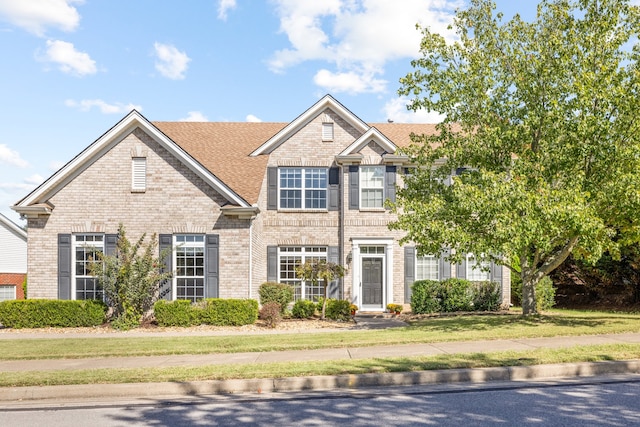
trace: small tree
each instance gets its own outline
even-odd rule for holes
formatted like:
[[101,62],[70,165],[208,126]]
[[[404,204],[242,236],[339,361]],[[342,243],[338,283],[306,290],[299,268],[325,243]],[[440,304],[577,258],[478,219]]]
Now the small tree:
[[97,260],[90,267],[91,274],[95,276],[104,291],[105,301],[112,311],[111,318],[113,327],[126,329],[139,325],[144,314],[151,309],[159,294],[159,286],[161,282],[172,277],[172,272],[161,273],[163,254],[156,258],[153,253],[158,249],[155,233],[145,246],[146,233],[133,245],[126,236],[124,225],[120,225],[118,231],[118,239],[115,254],[107,255],[99,252]]
[[324,320],[328,295],[328,284],[332,281],[344,276],[346,270],[341,265],[323,260],[319,260],[315,261],[309,261],[296,267],[296,276],[306,281],[310,281],[315,285],[321,281],[324,292],[324,297],[322,307],[321,319]]

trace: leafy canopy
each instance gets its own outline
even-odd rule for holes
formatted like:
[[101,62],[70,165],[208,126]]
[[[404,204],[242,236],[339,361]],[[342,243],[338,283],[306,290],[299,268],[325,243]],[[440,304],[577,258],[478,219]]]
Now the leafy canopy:
[[[445,117],[436,135],[417,135],[408,153],[419,167],[406,180],[406,188],[399,190],[395,208],[400,217],[391,227],[408,231],[405,240],[415,242],[423,253],[441,253],[443,247],[453,248],[451,259],[458,262],[468,251],[511,267],[516,258],[520,267],[513,271],[523,277],[523,307],[526,315],[536,311],[534,284],[555,268],[571,253],[593,263],[606,251],[617,254],[621,245],[640,240],[640,82],[638,32],[640,28],[639,8],[623,0],[561,0],[541,2],[534,22],[524,22],[518,15],[505,23],[490,0],[472,0],[469,9],[458,12],[453,24],[457,37],[454,43],[422,27],[421,57],[411,63],[414,70],[401,80],[400,94],[413,97],[408,108],[439,112]],[[447,179],[459,167],[468,167],[466,172]]]

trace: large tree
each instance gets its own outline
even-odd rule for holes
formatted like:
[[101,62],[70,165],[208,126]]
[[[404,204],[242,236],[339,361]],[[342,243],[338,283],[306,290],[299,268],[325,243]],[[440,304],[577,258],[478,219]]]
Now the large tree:
[[640,28],[640,9],[622,0],[570,0],[542,1],[533,22],[524,22],[518,15],[505,22],[490,0],[472,0],[469,9],[457,12],[453,25],[457,37],[449,40],[422,27],[421,57],[411,63],[414,70],[401,80],[400,94],[411,96],[410,109],[440,112],[445,117],[435,136],[417,135],[408,153],[419,167],[406,178],[406,188],[400,189],[395,209],[400,214],[392,228],[407,230],[405,241],[414,241],[421,252],[441,254],[444,247],[451,248],[449,258],[458,263],[467,253],[506,265],[523,278],[523,314],[536,314],[535,285],[563,262],[570,253],[594,263],[606,250],[616,255],[621,245],[636,241],[640,238],[640,83],[638,32]]

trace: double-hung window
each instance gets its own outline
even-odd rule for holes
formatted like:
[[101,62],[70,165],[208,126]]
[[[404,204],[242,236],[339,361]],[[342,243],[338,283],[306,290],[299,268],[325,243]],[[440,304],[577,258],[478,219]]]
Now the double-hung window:
[[477,260],[474,254],[468,253],[466,261],[466,276],[467,280],[472,281],[489,281],[491,278],[490,269],[489,271],[490,264],[489,262]]
[[4,285],[0,285],[0,301],[15,300],[16,298],[16,286],[14,285],[6,285],[2,284]]
[[360,169],[360,208],[383,208],[384,206],[385,166],[362,166]]
[[175,274],[174,281],[176,299],[185,299],[193,302],[205,298],[205,248],[204,235],[174,235],[174,244],[175,248],[174,255]]
[[325,168],[279,168],[279,207],[282,209],[327,209],[327,186],[328,170]]
[[97,261],[100,254],[104,253],[104,235],[100,234],[76,234],[73,239],[74,251],[74,261],[73,259],[74,270],[75,300],[82,300],[95,299],[100,300],[104,300],[104,292],[96,277],[91,274],[91,264]]
[[426,255],[422,256],[416,256],[416,280],[439,280],[439,259],[432,255]]
[[294,298],[296,302],[301,299],[315,301],[324,296],[324,291],[322,283],[318,283],[315,285],[311,282],[305,282],[298,278],[296,274],[296,267],[308,261],[318,261],[322,260],[327,261],[327,247],[280,247],[278,251],[278,260],[279,270],[278,275],[280,283],[286,283],[294,286]]

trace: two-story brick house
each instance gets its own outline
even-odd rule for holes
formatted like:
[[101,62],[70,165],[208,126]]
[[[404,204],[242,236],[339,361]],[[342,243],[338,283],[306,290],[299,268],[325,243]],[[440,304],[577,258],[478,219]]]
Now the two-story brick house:
[[124,225],[131,239],[145,233],[158,235],[160,248],[174,248],[165,261],[175,276],[160,292],[166,299],[214,297],[233,298],[257,298],[259,285],[267,280],[294,284],[297,298],[314,299],[323,291],[295,278],[295,266],[302,261],[321,258],[346,266],[346,277],[330,286],[331,295],[351,300],[363,310],[380,311],[390,302],[408,302],[410,283],[421,278],[466,277],[475,280],[491,279],[501,283],[504,303],[510,300],[508,269],[491,265],[488,272],[476,268],[472,258],[458,266],[433,257],[416,257],[415,247],[398,245],[403,233],[389,230],[387,224],[395,218],[384,206],[385,199],[394,199],[396,189],[410,164],[397,150],[409,144],[411,133],[434,132],[433,125],[384,123],[368,125],[328,94],[290,123],[236,123],[150,122],[134,110],[12,208],[28,219],[29,294],[34,298],[72,299],[101,297],[87,270],[87,262],[94,250],[112,252],[119,223]]

